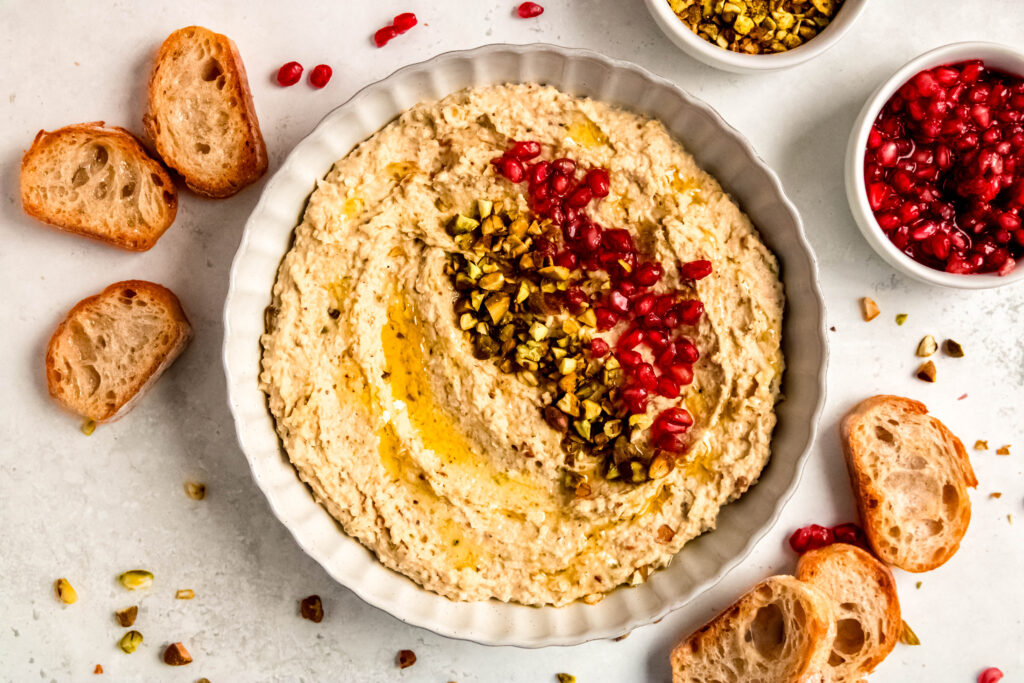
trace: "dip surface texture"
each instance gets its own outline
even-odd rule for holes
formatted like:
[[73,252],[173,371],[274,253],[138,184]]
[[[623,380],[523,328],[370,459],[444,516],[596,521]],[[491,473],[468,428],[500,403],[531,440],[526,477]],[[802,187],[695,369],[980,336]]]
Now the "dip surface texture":
[[[669,563],[688,540],[714,527],[720,508],[755,483],[768,458],[783,365],[780,338],[784,299],[776,262],[741,209],[657,122],[545,86],[511,85],[462,90],[436,102],[418,104],[344,157],[317,185],[279,272],[263,344],[261,381],[285,451],[320,503],[386,566],[449,598],[559,605],[645,580],[650,572]],[[611,193],[589,209],[593,220],[609,228],[629,227],[641,251],[664,264],[667,286],[679,283],[678,264],[708,258],[715,272],[692,285],[706,309],[693,338],[701,352],[693,382],[679,399],[651,403],[650,415],[672,404],[687,408],[695,419],[689,450],[667,476],[637,484],[595,478],[589,497],[575,497],[564,485],[562,438],[541,416],[551,397],[477,358],[452,309],[456,295],[444,267],[456,246],[444,226],[480,199],[498,199],[527,208],[518,188],[496,174],[490,162],[514,140],[539,140],[545,158],[570,157],[582,166],[609,169]]]

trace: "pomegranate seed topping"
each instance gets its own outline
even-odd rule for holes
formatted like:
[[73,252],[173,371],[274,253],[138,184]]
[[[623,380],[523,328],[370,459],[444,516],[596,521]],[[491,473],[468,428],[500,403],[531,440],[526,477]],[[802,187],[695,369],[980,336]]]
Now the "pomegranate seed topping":
[[680,270],[680,276],[686,279],[697,280],[703,279],[712,273],[712,265],[710,261],[706,260],[697,260],[683,264]]
[[532,2],[525,2],[520,4],[517,10],[517,13],[520,18],[533,18],[538,16],[544,12],[544,8],[539,4]]
[[644,339],[644,332],[640,329],[635,327],[630,329],[621,336],[617,343],[617,347],[620,349],[632,349],[641,343]]
[[553,263],[557,266],[564,267],[570,270],[576,270],[578,263],[578,257],[574,252],[568,251],[563,251],[556,255]]
[[835,526],[832,530],[835,541],[845,543],[867,549],[868,545],[865,533],[860,526],[854,523],[845,523]]
[[654,442],[655,447],[662,450],[674,453],[682,453],[685,449],[685,445],[680,435],[666,433],[657,437]]
[[656,351],[666,347],[669,343],[668,335],[664,331],[653,329],[648,329],[645,334],[645,343]]
[[676,407],[666,409],[659,414],[657,421],[666,426],[675,426],[672,428],[681,428],[676,431],[683,431],[692,426],[694,422],[692,416],[686,409]]
[[694,374],[691,366],[687,364],[673,364],[666,369],[666,373],[682,385],[687,386],[693,382]]
[[663,274],[663,268],[659,263],[653,262],[643,262],[638,268],[636,272],[635,279],[640,286],[649,287],[657,284]]
[[586,186],[580,186],[571,192],[566,201],[569,206],[575,208],[582,208],[592,200],[593,194],[590,188]]
[[649,394],[648,390],[641,386],[636,385],[632,385],[623,390],[622,395],[622,399],[627,409],[630,413],[637,414],[645,412]]
[[704,312],[704,304],[698,300],[685,300],[679,306],[679,315],[682,324],[689,325],[697,325]]
[[636,366],[643,362],[642,355],[638,352],[627,349],[626,350],[622,350],[616,353],[616,356],[622,365],[628,368],[631,368]]
[[658,378],[656,392],[661,396],[667,398],[677,398],[680,394],[681,388],[680,384],[670,377],[665,376]]
[[650,392],[656,390],[657,386],[657,378],[653,366],[645,361],[635,366],[633,374],[639,384]]
[[518,183],[522,181],[525,175],[525,170],[521,162],[515,159],[508,157],[502,157],[498,165],[499,173],[513,183]]
[[602,242],[603,236],[602,232],[599,226],[591,224],[583,228],[580,235],[582,245],[587,252],[595,252],[600,246]]
[[401,35],[418,24],[416,14],[410,12],[405,12],[396,16],[393,21],[393,25],[396,31]]
[[398,31],[392,26],[386,26],[375,32],[374,37],[375,44],[379,48],[385,45],[398,35]]
[[977,683],[996,683],[1004,678],[1003,672],[999,669],[995,667],[989,667],[982,671],[977,678]]
[[699,359],[699,352],[695,344],[690,339],[682,338],[675,342],[674,351],[675,355],[683,362],[693,364]]
[[508,152],[509,155],[521,161],[526,161],[537,157],[541,152],[541,147],[539,143],[535,141],[519,141],[514,144]]
[[586,302],[588,297],[584,291],[577,287],[569,287],[566,292],[566,301],[570,308],[578,311],[582,306],[582,304]]
[[606,355],[610,350],[610,346],[604,339],[594,337],[591,341],[590,347],[592,356],[596,358],[600,358]]
[[604,242],[607,248],[619,253],[624,253],[632,251],[634,247],[632,238],[628,231],[624,229],[614,229],[605,231]]
[[880,166],[890,168],[896,166],[898,159],[898,150],[895,142],[890,141],[883,144],[876,153],[876,158]]
[[595,197],[604,197],[608,195],[610,191],[610,176],[608,170],[601,168],[596,168],[589,170],[584,180]]
[[574,175],[576,168],[576,163],[571,159],[563,157],[555,160],[552,165],[555,171],[567,177],[571,177]]
[[558,196],[563,196],[568,191],[569,185],[569,179],[564,175],[556,171],[556,174],[551,177],[550,184],[551,191]]
[[628,298],[621,292],[617,290],[612,290],[608,295],[608,306],[619,313],[625,313],[629,311],[630,305]]
[[642,326],[649,329],[656,329],[662,327],[664,323],[663,319],[655,313],[651,312],[638,319],[641,325]]
[[531,168],[530,175],[530,180],[531,184],[539,185],[545,182],[549,177],[551,170],[550,163],[546,161],[540,161]]
[[300,79],[303,72],[303,67],[298,62],[292,61],[281,66],[277,74],[277,82],[283,87],[288,87],[297,83]]
[[596,308],[595,313],[598,330],[603,331],[611,329],[618,321],[618,315],[612,310],[605,308]]
[[634,303],[633,308],[634,311],[637,316],[645,316],[653,311],[655,300],[655,296],[651,294],[648,294],[641,297]]
[[333,71],[331,67],[325,64],[318,65],[311,71],[309,79],[311,85],[317,89],[325,87],[330,80],[333,74]]

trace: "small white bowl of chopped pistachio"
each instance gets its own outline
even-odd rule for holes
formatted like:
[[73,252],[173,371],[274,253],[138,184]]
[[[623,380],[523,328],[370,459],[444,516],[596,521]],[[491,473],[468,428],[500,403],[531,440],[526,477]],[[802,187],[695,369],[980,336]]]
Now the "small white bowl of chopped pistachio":
[[646,0],[649,11],[666,36],[682,50],[703,63],[727,71],[744,73],[785,69],[809,60],[825,51],[838,41],[853,24],[866,5],[868,0]]

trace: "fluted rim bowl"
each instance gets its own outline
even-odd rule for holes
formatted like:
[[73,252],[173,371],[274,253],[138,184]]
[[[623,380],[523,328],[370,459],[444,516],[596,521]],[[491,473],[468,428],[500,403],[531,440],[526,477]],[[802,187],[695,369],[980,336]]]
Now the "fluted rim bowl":
[[1024,77],[1024,53],[1004,45],[986,42],[961,42],[935,48],[911,60],[880,85],[868,99],[854,123],[846,151],[845,170],[846,193],[854,219],[867,242],[887,263],[903,274],[923,283],[958,289],[990,289],[1024,281],[1024,263],[1019,263],[1016,268],[1005,276],[990,273],[970,274],[949,273],[931,268],[914,260],[896,247],[888,238],[877,223],[868,201],[864,173],[864,160],[867,149],[867,138],[878,114],[896,91],[920,71],[951,63],[980,58],[987,65]]
[[822,54],[836,44],[853,25],[867,4],[869,0],[846,0],[831,22],[816,36],[797,48],[782,53],[762,54],[753,55],[734,52],[720,47],[700,37],[683,22],[669,6],[668,0],[646,0],[647,9],[663,33],[680,49],[698,61],[716,68],[736,73],[760,73],[790,68],[806,62]]
[[[786,197],[776,175],[758,158],[750,145],[712,110],[667,81],[636,66],[587,51],[538,44],[521,46],[495,45],[444,54],[400,70],[361,91],[331,113],[296,146],[266,186],[247,223],[233,263],[224,313],[225,330],[223,355],[229,402],[240,444],[256,481],[274,512],[302,548],[334,578],[366,601],[403,621],[448,636],[485,644],[530,647],[577,644],[593,639],[615,637],[657,620],[710,587],[741,561],[775,521],[795,487],[824,402],[826,353],[823,303],[817,283],[815,263],[795,208]],[[690,542],[671,564],[639,587],[613,590],[599,603],[537,608],[498,602],[455,602],[423,589],[405,577],[384,567],[361,543],[346,535],[300,480],[279,443],[265,398],[258,386],[260,339],[276,273],[314,184],[354,147],[417,102],[440,98],[461,88],[509,82],[543,82],[575,95],[591,97],[660,119],[697,159],[742,204],[779,260],[788,299],[782,339],[788,362],[770,461],[760,481],[740,499],[722,509],[717,529]]]

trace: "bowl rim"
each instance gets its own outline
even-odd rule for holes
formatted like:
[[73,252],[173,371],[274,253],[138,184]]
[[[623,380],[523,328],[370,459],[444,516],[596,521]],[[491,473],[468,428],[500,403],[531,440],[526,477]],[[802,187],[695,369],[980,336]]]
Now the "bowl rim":
[[[486,645],[528,648],[577,645],[594,640],[612,638],[657,621],[715,586],[748,557],[758,543],[773,529],[800,482],[811,451],[817,439],[819,423],[826,401],[829,354],[825,303],[818,281],[818,265],[798,211],[784,191],[779,177],[756,153],[748,140],[706,103],[692,96],[675,84],[633,63],[608,57],[592,50],[564,47],[543,43],[519,44],[497,43],[471,49],[448,51],[400,68],[382,79],[366,85],[328,113],[292,149],[267,183],[247,222],[230,270],[229,287],[223,310],[224,335],[222,349],[222,363],[226,378],[228,406],[233,419],[237,440],[250,468],[254,481],[263,493],[271,510],[292,536],[299,547],[319,564],[336,581],[365,602],[408,624],[427,629],[442,636]],[[809,293],[816,312],[815,341],[821,352],[821,362],[809,383],[817,388],[817,396],[809,412],[806,439],[800,451],[793,456],[792,476],[772,502],[770,513],[735,554],[720,564],[711,576],[659,605],[658,609],[606,626],[596,628],[589,624],[585,632],[574,634],[513,635],[498,637],[463,631],[448,624],[429,622],[395,612],[363,584],[342,580],[326,561],[327,557],[311,540],[300,537],[282,509],[284,505],[258,471],[254,450],[248,447],[242,403],[236,403],[235,392],[258,391],[258,387],[241,386],[236,375],[232,355],[238,333],[233,331],[232,309],[239,294],[239,273],[254,233],[252,223],[268,211],[269,198],[278,185],[287,183],[287,175],[302,155],[304,145],[334,117],[348,106],[389,81],[429,68],[436,62],[460,57],[470,59],[501,52],[509,52],[521,59],[525,54],[550,52],[567,59],[589,59],[617,70],[624,70],[670,90],[677,96],[706,115],[741,147],[743,155],[763,172],[773,195],[793,220],[800,251],[805,258],[811,285]],[[409,580],[416,591],[437,596]],[[296,477],[296,481],[311,496],[307,486]],[[569,609],[546,606],[533,610]]]
[[1024,262],[1004,277],[991,273],[969,274],[948,273],[931,268],[914,260],[902,252],[883,234],[876,221],[867,199],[863,165],[869,133],[878,114],[894,93],[920,71],[948,63],[977,59],[989,62],[992,58],[1018,63],[1019,75],[1024,79],[1024,52],[1003,44],[984,41],[964,41],[944,45],[931,49],[908,61],[880,84],[867,99],[852,128],[846,151],[846,192],[851,211],[860,230],[866,240],[883,259],[897,270],[921,282],[950,288],[974,290],[1001,287],[1024,280]]
[[849,31],[868,4],[868,0],[846,0],[837,15],[821,33],[802,45],[783,53],[757,54],[753,55],[735,52],[720,47],[701,38],[682,22],[669,5],[668,0],[646,0],[646,4],[652,16],[665,34],[681,49],[700,61],[710,66],[738,73],[760,73],[790,68],[811,60],[831,48]]

